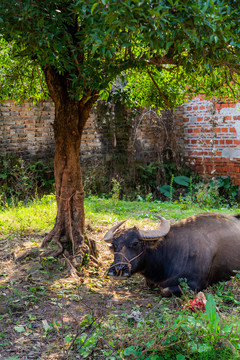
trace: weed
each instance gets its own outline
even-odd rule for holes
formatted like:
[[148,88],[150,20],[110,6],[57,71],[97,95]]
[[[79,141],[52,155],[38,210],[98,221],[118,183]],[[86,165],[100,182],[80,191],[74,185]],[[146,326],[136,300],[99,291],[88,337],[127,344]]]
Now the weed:
[[173,190],[174,175],[172,174],[171,178],[170,187],[170,203],[172,201],[173,197],[173,192],[174,188]]
[[[238,199],[238,185],[232,185],[232,183],[230,177],[226,177],[228,178],[219,178],[214,182],[213,183],[214,186],[218,187],[220,196],[223,198],[224,198],[225,203],[229,203],[231,205],[235,205]],[[212,184],[212,182],[209,183]]]
[[83,184],[86,197],[91,198],[92,195],[96,195],[101,196],[107,192],[107,193],[110,191],[109,186],[110,185],[109,176],[107,176],[107,173],[106,169],[101,162],[95,162],[93,163],[89,163],[91,164],[85,163],[83,165]]
[[53,164],[46,164],[40,161],[38,161],[31,163],[26,162],[19,157],[11,155],[0,155],[0,206],[6,206],[10,203],[15,204],[21,200],[26,201],[39,195],[41,196],[46,192],[48,193],[54,189],[54,181]]
[[160,168],[161,170],[161,164],[158,162],[154,162],[144,166],[139,164],[137,165],[137,169],[139,172],[140,177],[143,181],[145,186],[149,193],[156,185],[157,174],[158,172]]
[[189,299],[188,300],[194,296],[194,292],[192,291],[187,283],[187,279],[185,278],[180,278],[179,281],[179,285],[181,289],[181,291],[185,298]]
[[[170,202],[171,201],[173,200],[173,196],[175,191],[174,187],[174,183],[178,185],[187,189],[187,190],[192,189],[192,177],[181,176],[177,176],[175,177],[173,173],[171,176],[171,178],[170,185],[164,185],[160,187],[159,188],[160,193],[169,198]],[[180,194],[180,199],[181,197],[181,192]]]
[[151,202],[153,199],[153,195],[151,192],[147,194],[146,197],[146,201]]
[[113,184],[112,191],[112,195],[111,197],[114,203],[116,203],[119,199],[120,197],[121,185],[118,179],[112,179],[112,186]]
[[196,203],[200,206],[210,208],[217,208],[221,206],[222,204],[222,200],[220,197],[219,191],[218,187],[216,183],[211,183],[203,184],[205,183],[200,183],[195,186],[195,191],[194,196],[196,200]]

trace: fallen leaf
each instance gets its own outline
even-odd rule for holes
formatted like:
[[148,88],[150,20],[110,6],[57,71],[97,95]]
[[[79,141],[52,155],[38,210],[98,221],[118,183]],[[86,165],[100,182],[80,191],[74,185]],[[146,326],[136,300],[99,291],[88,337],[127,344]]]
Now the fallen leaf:
[[15,326],[14,329],[16,332],[20,333],[25,331],[25,330],[24,326],[20,325],[19,326]]

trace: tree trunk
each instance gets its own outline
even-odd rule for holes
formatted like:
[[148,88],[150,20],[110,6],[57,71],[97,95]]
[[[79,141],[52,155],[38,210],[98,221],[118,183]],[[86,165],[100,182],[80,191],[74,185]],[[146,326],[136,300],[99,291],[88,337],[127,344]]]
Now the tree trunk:
[[57,214],[55,225],[43,242],[42,247],[51,242],[56,245],[55,249],[51,251],[51,256],[57,256],[64,252],[69,258],[69,253],[72,263],[76,266],[81,265],[84,258],[85,254],[96,255],[95,242],[87,239],[84,233],[85,222],[84,207],[84,192],[82,184],[82,179],[79,153],[82,133],[85,124],[95,99],[85,102],[74,99],[66,93],[65,87],[57,87],[58,84],[48,71],[47,74],[47,82],[52,92],[50,91],[55,103],[55,112],[54,131],[55,147],[54,170],[56,186]]

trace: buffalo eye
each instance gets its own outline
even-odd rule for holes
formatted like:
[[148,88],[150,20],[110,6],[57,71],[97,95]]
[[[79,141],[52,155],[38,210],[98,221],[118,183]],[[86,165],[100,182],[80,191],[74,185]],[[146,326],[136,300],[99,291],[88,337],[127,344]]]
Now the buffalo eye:
[[112,245],[110,245],[109,248],[111,251],[115,251],[115,247]]
[[139,242],[136,238],[136,240],[133,240],[131,243],[131,247],[133,248],[137,248],[139,244]]

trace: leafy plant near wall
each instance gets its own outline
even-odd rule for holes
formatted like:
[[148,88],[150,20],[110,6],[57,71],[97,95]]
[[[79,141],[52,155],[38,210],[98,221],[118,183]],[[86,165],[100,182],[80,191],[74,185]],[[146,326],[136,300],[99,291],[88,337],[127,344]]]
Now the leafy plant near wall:
[[173,187],[173,183],[175,183],[181,186],[183,186],[189,189],[192,179],[191,177],[181,176],[174,177],[174,175],[172,175],[170,185],[164,185],[159,188],[160,193],[171,199],[169,200],[172,200],[173,194],[175,191],[175,189]]
[[219,190],[217,184],[218,183],[200,183],[195,185],[194,190],[193,197],[192,195],[193,200],[192,201],[198,204],[201,206],[209,208],[210,207],[217,207],[221,206],[223,198],[220,198]]
[[[192,204],[198,204],[206,208],[215,207],[219,207],[223,205],[236,205],[238,200],[238,185],[232,185],[230,178],[221,178],[204,182],[196,174],[191,172],[188,168],[182,168],[180,174],[177,172],[177,168],[175,164],[171,162],[162,164],[155,162],[146,165],[133,163],[131,171],[123,172],[115,173],[114,177],[109,177],[108,169],[100,162],[92,164],[83,165],[83,175],[85,191],[87,197],[93,195],[108,197],[113,197],[117,199],[154,201],[155,200],[179,201],[188,206]],[[135,177],[131,176],[135,171]],[[164,169],[164,177],[162,172]]]
[[3,201],[16,201],[23,200],[25,201],[38,195],[42,195],[45,193],[49,193],[53,191],[54,187],[54,178],[53,163],[46,164],[41,161],[32,162],[30,163],[25,161],[19,157],[11,155],[0,155],[0,198]]
[[145,166],[143,165],[137,164],[137,170],[139,170],[140,177],[146,185],[147,186],[149,191],[153,191],[154,186],[156,186],[156,179],[159,169],[161,169],[161,164],[158,162],[153,162]]
[[193,189],[192,196],[192,201],[199,204],[200,206],[213,207],[219,207],[223,205],[227,205],[232,206],[236,205],[238,201],[238,186],[231,183],[231,179],[229,178],[219,178],[215,180],[211,180],[206,183],[201,183],[195,184]]
[[228,198],[229,200],[233,200],[237,198],[238,194],[238,185],[232,185],[232,183],[230,177],[226,177],[228,178],[221,178],[217,179],[217,185],[219,189],[220,195],[224,197],[224,198]]
[[[148,201],[156,200],[160,200],[160,195],[163,194],[163,199],[170,193],[169,189],[169,185],[164,185],[166,178],[169,183],[174,179],[174,183],[171,189],[173,196],[175,191],[175,186],[182,189],[184,188],[183,192],[186,192],[186,183],[191,176],[193,176],[195,180],[195,175],[191,173],[189,169],[185,168],[180,169],[182,174],[189,174],[190,176],[178,175],[177,167],[173,162],[164,164],[158,162],[154,162],[147,164],[136,162],[128,163],[123,170],[123,167],[115,168],[115,172],[111,172],[103,161],[93,162],[87,161],[83,163],[83,180],[86,196],[90,197],[94,195],[106,197],[111,197],[117,195],[118,199],[134,200],[138,199],[139,200],[144,199]],[[166,193],[162,192],[159,192],[160,187],[166,189]]]
[[238,185],[232,185],[230,178],[219,178],[215,180],[210,180],[209,182],[193,181],[193,177],[180,176],[176,176],[172,175],[171,181],[169,185],[164,185],[159,188],[160,193],[164,195],[168,199],[172,202],[175,190],[177,190],[176,186],[184,187],[186,191],[181,191],[186,194],[181,194],[180,199],[175,195],[175,200],[179,199],[184,202],[190,204],[194,203],[200,206],[208,208],[218,207],[224,204],[235,205],[237,204],[238,196]]

